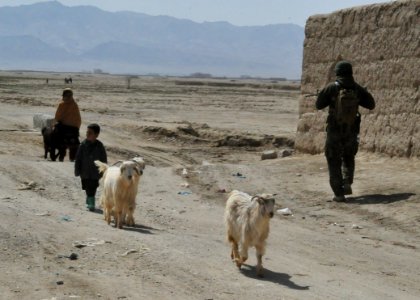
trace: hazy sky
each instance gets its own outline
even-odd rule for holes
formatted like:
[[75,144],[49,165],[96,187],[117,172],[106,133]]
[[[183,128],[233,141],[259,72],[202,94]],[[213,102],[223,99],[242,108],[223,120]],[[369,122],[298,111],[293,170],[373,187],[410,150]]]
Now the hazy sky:
[[[236,25],[262,25],[280,23],[295,23],[303,26],[306,20],[310,15],[322,13],[328,13],[340,9],[355,6],[374,3],[385,2],[388,1],[362,0],[60,0],[61,3],[69,6],[82,5],[93,5],[108,11],[119,11],[124,10],[140,12],[152,15],[166,15],[193,20],[198,22],[209,21],[227,21]],[[43,1],[37,0],[0,0],[0,6],[14,6],[34,3]]]

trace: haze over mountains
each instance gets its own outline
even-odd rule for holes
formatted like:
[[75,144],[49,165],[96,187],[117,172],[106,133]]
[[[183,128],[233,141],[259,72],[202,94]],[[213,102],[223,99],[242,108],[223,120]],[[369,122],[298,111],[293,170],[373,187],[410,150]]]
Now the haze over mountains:
[[297,25],[287,24],[239,27],[225,22],[207,22],[201,23],[164,16],[150,16],[145,14],[129,12],[107,12],[90,6],[67,7],[55,1],[16,7],[0,7],[0,69],[25,69],[63,71],[80,71],[98,68],[107,72],[144,74],[155,73],[174,75],[185,75],[196,72],[208,73],[219,76],[232,76],[249,75],[254,76],[300,78],[304,32],[303,28]]

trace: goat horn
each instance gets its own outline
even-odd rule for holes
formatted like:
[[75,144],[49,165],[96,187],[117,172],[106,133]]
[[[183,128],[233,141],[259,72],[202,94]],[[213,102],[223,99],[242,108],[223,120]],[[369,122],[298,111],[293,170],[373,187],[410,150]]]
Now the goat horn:
[[120,160],[116,162],[111,166],[116,166],[117,164],[124,163],[122,162],[124,161]]
[[143,166],[145,164],[144,160],[141,162],[138,161],[134,159],[130,160],[140,166]]

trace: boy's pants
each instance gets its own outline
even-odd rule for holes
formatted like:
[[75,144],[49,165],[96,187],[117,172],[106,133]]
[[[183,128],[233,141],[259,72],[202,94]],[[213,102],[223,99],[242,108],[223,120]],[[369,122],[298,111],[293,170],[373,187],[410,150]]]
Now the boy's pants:
[[90,197],[95,197],[96,191],[99,185],[99,179],[82,179],[82,189],[85,190],[87,196]]

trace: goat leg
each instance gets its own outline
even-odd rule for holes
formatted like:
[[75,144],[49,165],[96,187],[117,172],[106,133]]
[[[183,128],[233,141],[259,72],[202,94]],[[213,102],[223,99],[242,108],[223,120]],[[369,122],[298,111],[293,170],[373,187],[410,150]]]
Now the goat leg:
[[242,265],[248,258],[248,244],[245,244],[245,243],[241,245],[241,248],[239,257],[236,261],[237,266],[240,268]]
[[240,258],[238,250],[238,243],[236,241],[232,241],[232,249],[231,256],[232,260],[236,260],[235,261]]
[[126,224],[129,226],[135,226],[135,222],[133,214],[134,214],[135,205],[129,205],[127,211],[128,209],[126,220]]
[[264,245],[256,245],[257,263],[256,270],[258,278],[259,277],[264,277],[263,270],[262,261],[262,257],[264,253]]
[[115,227],[121,229],[123,228],[123,221],[122,216],[123,218],[123,213],[121,209],[115,209]]

